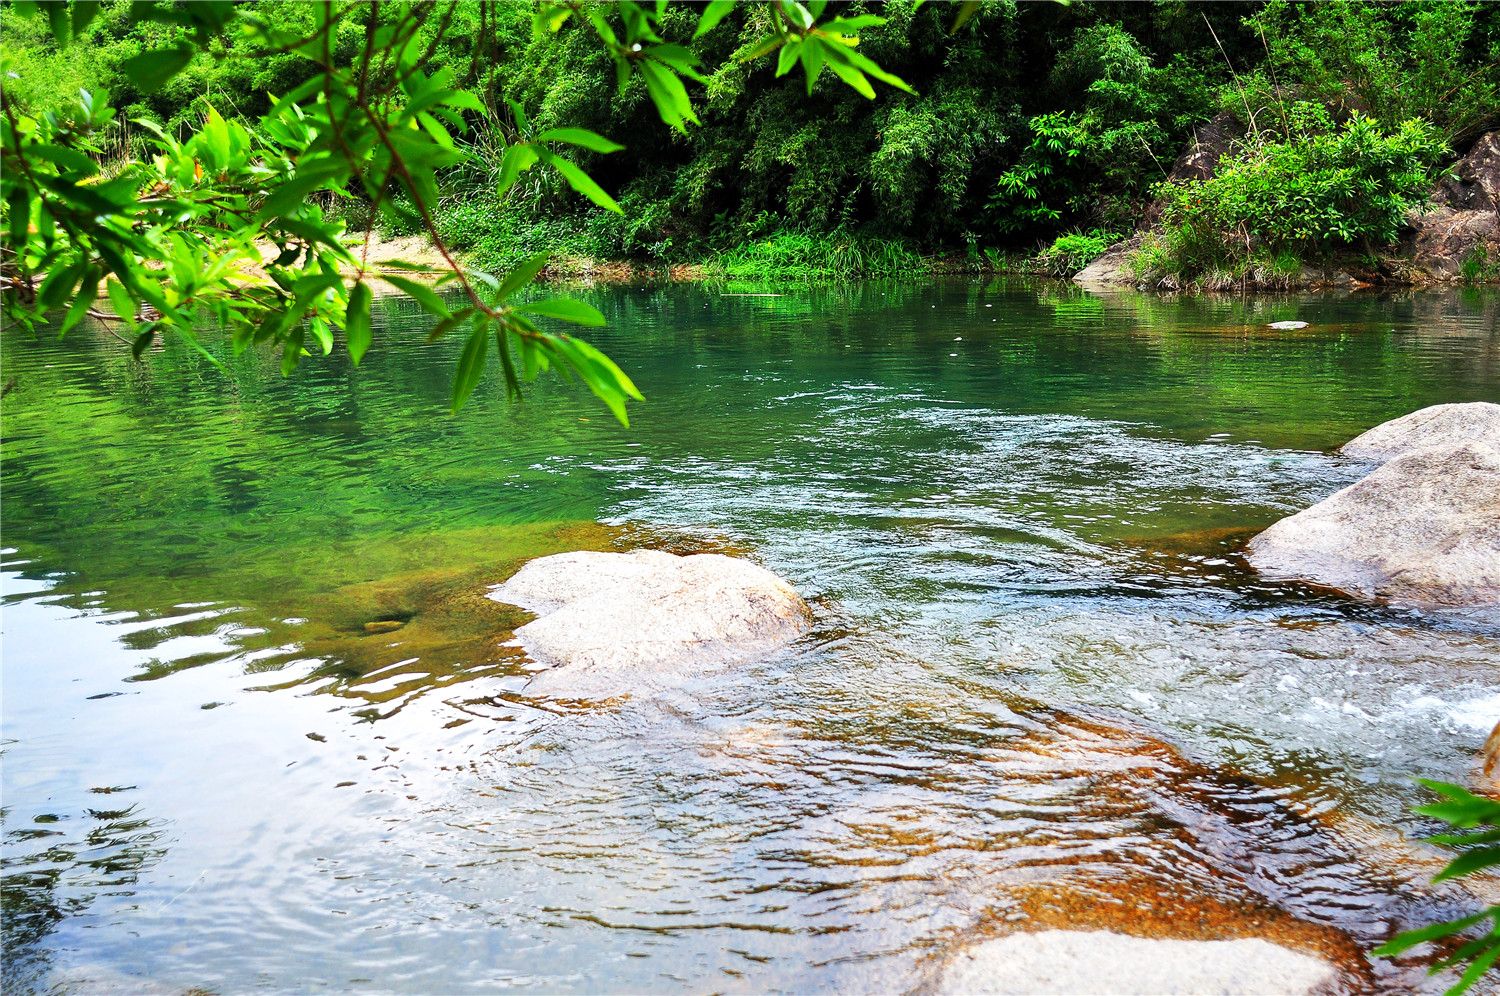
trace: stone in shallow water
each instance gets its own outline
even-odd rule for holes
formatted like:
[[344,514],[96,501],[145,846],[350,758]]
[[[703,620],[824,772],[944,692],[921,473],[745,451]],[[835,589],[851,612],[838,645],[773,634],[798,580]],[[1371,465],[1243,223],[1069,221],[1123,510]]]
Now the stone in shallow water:
[[1319,958],[1255,938],[1209,941],[1142,938],[1103,931],[1048,931],[1012,934],[982,943],[957,956],[945,969],[937,990],[946,994],[1096,994],[1100,996],[1131,994],[1221,994],[1304,994],[1335,979],[1336,968]]
[[1307,327],[1308,323],[1304,321],[1289,320],[1287,321],[1279,321],[1268,324],[1268,327],[1274,330],[1299,330]]
[[508,581],[492,590],[489,597],[536,612],[539,618],[515,630],[521,645],[535,662],[547,668],[529,682],[528,692],[588,698],[622,694],[684,678],[713,665],[743,661],[784,645],[808,629],[811,613],[802,598],[780,577],[748,561],[717,554],[683,556],[644,550],[626,554],[585,552],[554,555],[529,562]]
[[1268,576],[1310,581],[1354,595],[1416,605],[1500,607],[1500,450],[1480,442],[1426,447],[1391,460],[1360,481],[1304,511],[1282,520],[1253,538],[1246,551],[1251,564]]
[[1379,425],[1360,435],[1343,446],[1339,452],[1352,458],[1374,462],[1384,462],[1428,446],[1478,442],[1500,449],[1500,403],[1474,402],[1431,406]]

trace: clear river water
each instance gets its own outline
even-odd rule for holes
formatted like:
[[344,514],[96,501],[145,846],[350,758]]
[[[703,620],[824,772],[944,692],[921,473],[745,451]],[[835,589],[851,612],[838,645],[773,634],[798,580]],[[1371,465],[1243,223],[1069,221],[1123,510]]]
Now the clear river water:
[[[1442,859],[1412,840],[1434,826],[1411,814],[1418,776],[1465,782],[1500,711],[1500,624],[1354,603],[1328,591],[1258,580],[1238,556],[1245,537],[1352,482],[1368,468],[1330,453],[1363,429],[1433,402],[1500,399],[1500,295],[1475,291],[1253,298],[1096,297],[1056,283],[953,280],[732,297],[712,285],[581,290],[611,321],[591,338],[629,369],[647,396],[626,431],[580,389],[546,379],[510,405],[491,374],[460,416],[445,412],[459,342],[428,343],[420,316],[387,298],[375,347],[356,371],[341,352],[280,378],[274,355],[227,357],[228,375],[173,345],[140,362],[100,328],[56,337],[4,331],[3,474],[3,893],[7,991],[899,991],[929,988],[947,958],[979,937],[1059,926],[1177,937],[1263,936],[1337,961],[1347,992],[1406,992],[1425,987],[1420,958],[1392,965],[1364,954],[1395,929],[1477,909],[1475,894],[1425,884]],[[814,631],[784,653],[607,704],[530,697],[510,631],[528,617],[482,596],[528,558],[561,550],[644,547],[739,552],[782,574],[814,604]],[[1287,318],[1311,323],[1295,333],[1265,328]]]

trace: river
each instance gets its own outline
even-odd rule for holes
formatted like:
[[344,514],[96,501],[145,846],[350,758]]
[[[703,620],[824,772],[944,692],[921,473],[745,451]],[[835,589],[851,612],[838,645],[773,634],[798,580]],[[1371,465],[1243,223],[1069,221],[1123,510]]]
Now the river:
[[[728,296],[712,285],[581,290],[611,321],[592,339],[631,372],[646,395],[626,431],[581,389],[545,379],[511,405],[491,372],[460,416],[445,412],[459,342],[428,343],[419,314],[385,298],[375,346],[358,370],[340,353],[280,378],[274,355],[226,356],[228,375],[174,344],[138,363],[105,331],[4,336],[3,591],[3,842],[7,990],[74,991],[887,991],[920,988],[973,937],[1066,925],[1181,937],[1265,936],[1337,960],[1348,992],[1407,991],[1423,985],[1419,964],[1391,965],[1363,953],[1394,929],[1478,908],[1472,895],[1423,885],[1440,861],[1407,840],[1434,827],[1411,814],[1418,776],[1464,782],[1500,709],[1500,625],[1355,603],[1308,587],[1259,581],[1237,554],[1246,536],[1356,480],[1367,468],[1330,452],[1367,427],[1435,402],[1500,399],[1500,297],[1491,291],[1235,298],[1096,297],[1058,283],[961,279]],[[814,604],[815,630],[787,652],[607,705],[535,699],[507,633],[527,617],[482,596],[529,557],[560,550],[644,546],[747,554],[790,580]]]

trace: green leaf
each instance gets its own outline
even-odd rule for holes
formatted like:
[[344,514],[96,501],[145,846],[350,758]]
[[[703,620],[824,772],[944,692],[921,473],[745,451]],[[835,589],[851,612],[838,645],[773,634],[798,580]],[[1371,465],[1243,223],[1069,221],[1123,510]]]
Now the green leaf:
[[79,36],[98,14],[101,6],[100,0],[74,0],[72,7],[72,31],[75,38]]
[[303,333],[301,329],[296,329],[288,336],[282,347],[282,357],[280,370],[283,377],[289,377],[295,370],[303,353]]
[[878,26],[885,23],[886,19],[879,16],[866,14],[849,17],[835,18],[817,26],[817,31],[848,36],[857,35],[862,28]]
[[502,157],[500,175],[497,192],[502,195],[515,183],[521,173],[536,163],[538,159],[537,149],[526,143],[519,143],[508,147]]
[[64,335],[75,326],[86,314],[97,297],[99,278],[98,269],[90,268],[85,274],[79,286],[78,294],[70,305],[60,326],[59,337]]
[[106,283],[106,291],[113,313],[133,327],[137,309],[133,298],[130,293],[118,279],[110,278]]
[[814,37],[810,37],[805,40],[801,50],[801,60],[806,78],[807,94],[811,95],[815,84],[825,65],[825,59],[823,53],[824,42]]
[[548,153],[547,160],[564,178],[574,190],[583,195],[597,205],[621,215],[625,212],[616,201],[606,192],[580,167],[570,161]]
[[139,54],[124,61],[120,68],[136,87],[145,92],[154,92],[179,73],[189,64],[194,54],[194,49],[187,46],[174,46]]
[[697,55],[684,46],[673,43],[666,43],[653,46],[645,50],[643,54],[670,67],[678,73],[701,82],[703,78],[695,68],[699,62]]
[[679,77],[665,66],[652,62],[643,62],[641,66],[642,75],[647,86],[648,94],[657,108],[659,115],[666,124],[685,134],[685,122],[699,123],[684,85]]
[[1458,983],[1447,991],[1444,996],[1459,996],[1473,986],[1500,958],[1500,944],[1497,945],[1475,960],[1462,975]]
[[827,67],[865,98],[874,100],[875,94],[874,89],[862,73],[850,66],[830,59]]
[[1466,852],[1453,859],[1446,867],[1433,878],[1434,884],[1457,877],[1469,875],[1489,867],[1500,865],[1500,847],[1480,847]]
[[803,43],[801,39],[793,38],[786,42],[779,54],[777,68],[775,74],[778,77],[785,75],[797,61]]
[[519,290],[532,282],[548,261],[550,254],[543,252],[534,255],[524,260],[509,272],[501,282],[495,293],[497,301],[503,302]]
[[577,128],[552,128],[536,136],[535,141],[559,141],[600,153],[610,153],[622,150],[624,146],[587,129]]
[[958,5],[959,7],[950,30],[950,34],[955,34],[969,22],[981,8],[980,0],[964,0]]
[[695,40],[710,31],[720,23],[733,9],[735,5],[735,0],[711,0],[704,8],[700,16],[698,25],[693,36]]
[[49,161],[61,167],[66,171],[83,176],[89,176],[99,172],[97,163],[87,155],[72,148],[48,144],[36,144],[27,149],[28,156]]
[[418,302],[423,309],[440,318],[449,317],[449,311],[437,293],[430,287],[417,281],[387,273],[382,275],[382,279],[401,290]]
[[604,316],[595,308],[581,301],[570,299],[547,299],[521,305],[516,309],[531,314],[579,325],[599,327],[607,324]]
[[320,317],[314,317],[309,324],[309,331],[322,350],[325,356],[331,354],[333,347],[333,337],[328,323]]
[[41,5],[46,14],[49,24],[49,30],[59,47],[66,47],[72,39],[72,25],[68,10],[68,6],[65,0],[40,0]]
[[350,289],[346,309],[344,326],[347,345],[353,363],[357,367],[372,341],[372,292],[367,283],[359,282]]
[[1393,957],[1421,944],[1462,931],[1488,918],[1491,914],[1487,912],[1481,912],[1470,916],[1401,933],[1387,942],[1374,949],[1374,953],[1382,957]]
[[476,322],[476,327],[465,344],[454,379],[451,409],[455,414],[459,411],[472,393],[482,376],[485,364],[489,339],[488,331],[481,322]]

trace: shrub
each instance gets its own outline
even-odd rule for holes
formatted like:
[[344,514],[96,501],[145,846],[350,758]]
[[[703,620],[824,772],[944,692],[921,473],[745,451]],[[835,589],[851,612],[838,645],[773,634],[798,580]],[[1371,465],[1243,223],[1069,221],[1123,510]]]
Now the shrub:
[[1108,247],[1120,239],[1120,235],[1099,228],[1087,231],[1075,231],[1063,234],[1035,257],[1035,262],[1048,272],[1059,277],[1069,277],[1083,269],[1103,254]]
[[1147,249],[1153,267],[1189,280],[1213,269],[1232,271],[1286,257],[1325,258],[1341,250],[1358,249],[1368,256],[1394,242],[1407,211],[1423,201],[1433,181],[1435,165],[1446,152],[1446,145],[1431,126],[1414,118],[1390,130],[1357,112],[1336,126],[1323,106],[1303,102],[1289,109],[1289,132],[1284,136],[1251,140],[1222,161],[1214,177],[1157,188],[1164,201],[1163,230]]

